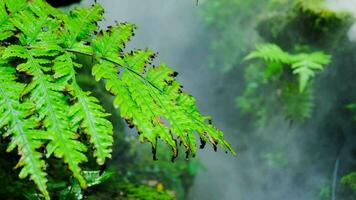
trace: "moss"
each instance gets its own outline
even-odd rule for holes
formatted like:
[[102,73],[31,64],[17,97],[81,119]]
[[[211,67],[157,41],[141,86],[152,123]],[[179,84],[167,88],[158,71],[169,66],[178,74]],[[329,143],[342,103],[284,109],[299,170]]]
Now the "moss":
[[337,12],[318,6],[320,1],[312,3],[302,0],[304,1],[297,1],[292,8],[286,12],[276,13],[266,17],[258,23],[257,29],[261,37],[268,41],[276,43],[287,49],[291,49],[296,45],[300,45],[307,44],[316,47],[326,49],[333,49],[340,41],[345,39],[347,32],[352,24],[353,19],[351,15],[343,12]]

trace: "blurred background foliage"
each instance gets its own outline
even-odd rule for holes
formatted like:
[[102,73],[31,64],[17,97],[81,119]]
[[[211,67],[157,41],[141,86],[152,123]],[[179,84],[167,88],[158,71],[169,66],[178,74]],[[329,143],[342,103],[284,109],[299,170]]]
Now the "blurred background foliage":
[[[244,137],[246,146],[251,146],[251,139],[259,140],[259,148],[254,148],[256,155],[260,155],[264,162],[264,168],[272,168],[276,170],[286,167],[292,169],[293,174],[303,174],[307,166],[318,166],[325,180],[330,185],[321,182],[315,191],[307,191],[314,194],[311,199],[331,199],[333,195],[341,199],[355,199],[355,164],[355,126],[352,114],[347,108],[352,109],[356,97],[354,79],[356,62],[355,58],[356,46],[348,39],[348,32],[355,20],[351,13],[335,11],[327,7],[325,0],[278,0],[256,1],[230,0],[212,1],[203,1],[201,15],[210,34],[210,56],[207,65],[223,73],[222,77],[236,80],[236,84],[242,83],[237,79],[243,79],[243,86],[236,89],[236,107],[241,114],[236,118],[244,123],[244,134],[251,134]],[[294,164],[286,149],[297,139],[307,144],[302,152],[304,158],[299,162]],[[289,123],[289,129],[296,128],[295,135],[278,135],[268,128],[279,126],[282,121]],[[294,62],[299,62],[303,69],[298,70]],[[279,143],[269,137],[278,138],[283,137]],[[297,57],[295,61],[288,61],[292,55]],[[337,162],[338,158],[342,160],[341,170]],[[294,177],[293,181],[297,182],[299,177]],[[338,182],[332,186],[333,181]]]

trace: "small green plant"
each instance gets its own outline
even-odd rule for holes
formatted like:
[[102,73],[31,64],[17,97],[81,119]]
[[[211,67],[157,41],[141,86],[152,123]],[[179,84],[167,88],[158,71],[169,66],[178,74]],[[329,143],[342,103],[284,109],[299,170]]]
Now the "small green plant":
[[0,124],[2,136],[11,139],[7,151],[12,151],[17,148],[17,152],[21,157],[16,167],[21,167],[20,178],[30,177],[46,200],[51,198],[47,188],[46,159],[52,157],[61,158],[83,189],[89,186],[80,165],[88,160],[86,153],[88,147],[92,148],[98,165],[103,165],[111,156],[113,140],[113,126],[107,118],[110,114],[105,111],[99,100],[92,95],[90,91],[84,91],[76,79],[81,64],[77,62],[77,55],[89,56],[93,61],[92,71],[93,80],[105,82],[106,91],[114,96],[113,105],[120,109],[121,115],[131,127],[135,127],[139,133],[139,141],[150,141],[155,158],[158,138],[164,141],[172,148],[173,159],[178,156],[178,144],[182,142],[188,155],[195,155],[197,150],[196,133],[200,138],[203,146],[207,141],[216,148],[219,143],[224,150],[233,152],[229,144],[224,140],[223,133],[207,122],[211,118],[200,115],[193,97],[182,91],[182,87],[174,78],[177,74],[165,65],[153,66],[151,62],[155,55],[151,50],[135,50],[128,52],[124,51],[125,43],[129,41],[135,28],[133,24],[125,23],[117,24],[105,30],[100,30],[97,24],[103,17],[103,9],[98,3],[89,8],[77,8],[68,15],[40,0],[0,0]]
[[257,117],[267,118],[269,113],[274,113],[276,108],[272,106],[263,106],[266,105],[274,105],[278,102],[281,102],[283,112],[288,118],[301,120],[310,117],[313,105],[312,86],[312,81],[318,71],[322,71],[325,65],[329,64],[331,60],[330,56],[322,52],[304,53],[300,53],[292,54],[282,50],[280,47],[274,44],[265,44],[261,45],[257,45],[256,50],[250,53],[246,58],[247,60],[256,59],[262,60],[262,66],[258,63],[254,63],[247,67],[245,74],[246,86],[244,94],[237,98],[238,105],[244,112],[251,113],[256,113]]
[[349,174],[343,177],[342,176],[341,183],[342,183],[349,186],[354,190],[356,190],[356,172],[353,172]]
[[[70,200],[68,199],[76,200],[80,200],[84,198],[84,193],[77,179],[76,179],[72,177],[69,183],[70,184],[68,184],[64,182],[58,182],[50,184],[49,183],[49,188],[54,189],[56,189],[60,191],[58,197],[61,200]],[[112,172],[105,172],[101,173],[100,171],[83,171],[82,174],[83,176],[87,182],[87,188],[92,187],[100,184],[108,180],[113,174]],[[38,200],[42,199],[40,194],[36,193],[27,193],[23,195],[29,200]]]
[[322,71],[325,65],[329,64],[331,60],[330,56],[322,52],[305,53],[291,54],[282,50],[280,47],[274,44],[266,44],[262,45],[258,45],[255,51],[251,52],[246,58],[247,59],[259,58],[264,60],[266,63],[265,69],[266,79],[270,78],[272,76],[277,72],[282,71],[283,65],[286,65],[290,67],[294,75],[298,76],[299,84],[299,92],[303,93],[306,88],[308,83],[315,75],[316,71]]
[[330,199],[332,191],[332,188],[328,185],[324,185],[320,187],[319,193],[318,197],[319,195],[319,199]]

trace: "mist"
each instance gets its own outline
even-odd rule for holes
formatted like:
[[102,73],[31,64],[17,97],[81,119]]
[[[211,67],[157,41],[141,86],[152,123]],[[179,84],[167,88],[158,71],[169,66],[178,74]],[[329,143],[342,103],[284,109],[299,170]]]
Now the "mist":
[[354,0],[327,0],[326,3],[326,7],[334,10],[341,11],[347,11],[356,14],[356,1]]
[[[207,148],[198,152],[198,158],[206,167],[196,176],[193,187],[189,190],[188,199],[197,200],[287,200],[316,200],[314,191],[318,191],[320,186],[331,187],[335,162],[338,157],[340,145],[338,138],[328,139],[321,139],[321,132],[327,129],[322,125],[327,117],[331,115],[334,103],[338,101],[331,92],[332,85],[327,89],[320,89],[322,95],[317,98],[318,103],[313,120],[313,124],[309,123],[301,125],[294,124],[277,114],[263,130],[244,130],[244,123],[238,120],[241,111],[236,107],[235,98],[242,93],[243,83],[242,75],[230,74],[222,74],[217,70],[208,68],[206,62],[210,55],[209,44],[209,32],[203,24],[199,15],[199,8],[194,0],[151,0],[147,1],[137,0],[98,0],[104,7],[106,11],[105,18],[101,25],[106,26],[125,21],[135,23],[138,27],[136,35],[127,48],[149,48],[158,53],[158,60],[167,64],[172,68],[179,72],[178,78],[183,85],[185,90],[192,94],[196,99],[201,112],[212,116],[214,124],[225,132],[227,138],[237,152],[237,156],[228,155],[221,151],[215,152],[211,149]],[[356,14],[356,0],[328,0],[326,7],[336,10],[351,11]],[[351,135],[346,141],[346,147],[342,150],[340,167],[342,172],[346,160],[350,160],[350,152],[353,147]],[[269,153],[280,152],[281,160],[277,164],[270,160],[271,169],[265,167]],[[356,41],[356,23],[350,30],[348,34],[350,41]],[[310,161],[319,156],[326,157],[328,165]],[[261,157],[258,153],[262,148],[266,150],[265,157]],[[249,131],[253,131],[258,134],[258,138],[249,136]],[[90,5],[94,1],[84,0],[81,5]],[[324,76],[334,73],[333,69],[327,69]],[[352,129],[349,127],[341,127],[344,131]],[[273,170],[271,165],[277,165]],[[323,102],[323,98],[329,100]],[[268,143],[268,147],[262,146]]]
[[[356,0],[327,0],[325,4],[327,8],[334,9],[332,10],[347,12],[352,13],[355,17],[356,15]],[[348,38],[349,36],[350,41],[355,42],[356,40],[356,23],[354,23],[350,29],[348,33]]]

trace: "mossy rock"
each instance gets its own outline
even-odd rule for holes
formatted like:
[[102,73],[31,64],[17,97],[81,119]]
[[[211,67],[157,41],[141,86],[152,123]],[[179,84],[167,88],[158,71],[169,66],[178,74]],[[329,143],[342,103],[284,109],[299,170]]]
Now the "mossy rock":
[[337,12],[324,8],[314,1],[311,2],[302,0],[295,3],[293,7],[286,12],[278,13],[263,18],[257,25],[257,29],[261,37],[267,41],[275,43],[286,49],[291,49],[297,44],[302,45],[307,44],[316,47],[326,49],[331,49],[344,40],[347,39],[347,33],[351,26],[353,21],[353,17],[350,14],[342,12]]

